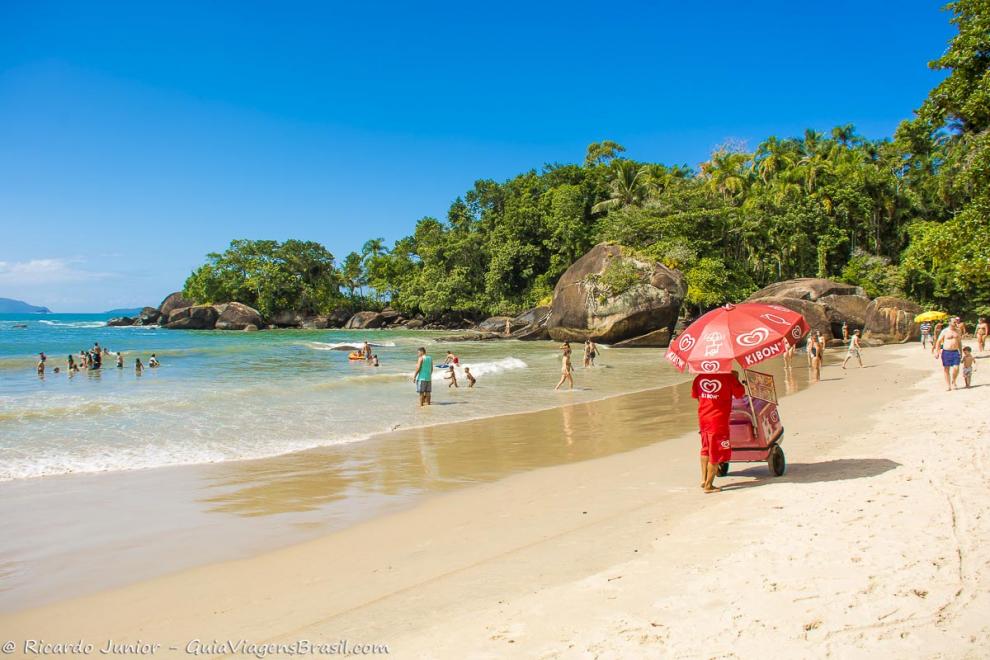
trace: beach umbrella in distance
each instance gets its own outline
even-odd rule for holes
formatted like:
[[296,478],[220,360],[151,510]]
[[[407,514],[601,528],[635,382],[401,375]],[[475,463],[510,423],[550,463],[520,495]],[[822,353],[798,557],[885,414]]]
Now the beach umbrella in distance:
[[727,373],[732,371],[732,363],[735,359],[744,367],[749,368],[765,360],[781,355],[792,345],[796,344],[810,329],[803,315],[779,305],[756,303],[741,303],[736,305],[728,304],[708,312],[685,329],[669,346],[665,357],[680,371],[688,370],[693,373]]
[[914,322],[919,323],[930,321],[936,321],[943,320],[949,316],[946,312],[936,311],[927,311],[918,315],[914,318]]

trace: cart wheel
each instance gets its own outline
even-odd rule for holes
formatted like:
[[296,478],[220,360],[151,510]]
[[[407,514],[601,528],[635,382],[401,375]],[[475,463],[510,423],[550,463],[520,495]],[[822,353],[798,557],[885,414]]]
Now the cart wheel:
[[729,468],[730,464],[728,462],[720,463],[717,469],[717,476],[722,477],[727,476],[729,472]]
[[768,459],[768,465],[771,472],[776,476],[781,476],[785,473],[786,467],[786,461],[784,453],[780,446],[775,444],[771,450]]

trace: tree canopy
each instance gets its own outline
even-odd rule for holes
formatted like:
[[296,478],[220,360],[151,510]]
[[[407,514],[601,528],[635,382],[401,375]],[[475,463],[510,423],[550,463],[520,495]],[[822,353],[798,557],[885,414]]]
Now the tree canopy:
[[741,298],[772,281],[803,276],[831,277],[863,286],[872,295],[905,295],[925,304],[965,312],[990,313],[990,5],[984,0],[960,0],[947,5],[958,32],[943,55],[929,65],[949,73],[891,138],[866,139],[850,124],[794,136],[770,136],[751,149],[733,145],[720,146],[697,168],[632,160],[623,145],[607,140],[589,145],[582,164],[548,164],[502,182],[482,178],[451,203],[445,218],[421,218],[411,234],[387,246],[382,238],[373,238],[336,268],[332,255],[314,242],[234,241],[224,255],[209,255],[209,262],[189,276],[185,291],[197,300],[254,302],[262,312],[287,308],[321,311],[346,299],[365,306],[387,303],[406,313],[476,316],[515,312],[547,301],[559,276],[581,255],[599,241],[613,241],[686,272],[689,305],[699,310]]

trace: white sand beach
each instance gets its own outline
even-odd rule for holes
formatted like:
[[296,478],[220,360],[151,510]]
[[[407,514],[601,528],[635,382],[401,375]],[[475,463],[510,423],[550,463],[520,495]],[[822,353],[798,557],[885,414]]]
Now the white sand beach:
[[[704,495],[699,488],[695,434],[594,460],[534,470],[486,484],[432,497],[411,509],[381,517],[317,540],[242,560],[217,563],[0,617],[0,636],[6,639],[87,640],[99,647],[108,639],[149,641],[163,645],[157,655],[184,655],[190,640],[246,640],[253,643],[334,642],[387,644],[391,657],[661,657],[665,658],[834,657],[986,657],[990,650],[987,621],[990,520],[982,511],[990,491],[984,467],[990,455],[990,390],[978,370],[974,389],[946,393],[932,357],[913,344],[864,351],[867,369],[825,367],[822,382],[782,401],[789,469],[785,477],[772,478],[764,464],[735,465],[720,494]],[[619,434],[643,430],[630,423],[598,431]],[[552,432],[534,422],[531,433]]]

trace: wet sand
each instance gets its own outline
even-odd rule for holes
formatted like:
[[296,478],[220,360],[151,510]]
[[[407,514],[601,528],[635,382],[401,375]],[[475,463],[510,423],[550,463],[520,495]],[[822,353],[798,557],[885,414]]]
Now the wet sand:
[[[653,561],[638,582],[655,573],[652,592],[677,591],[680,579],[670,566],[703,577],[705,563],[726,554],[769,518],[766,511],[816,505],[799,491],[792,502],[774,495],[784,489],[816,488],[815,497],[841,494],[859,480],[869,481],[897,468],[896,462],[883,458],[838,458],[858,435],[879,425],[911,424],[917,431],[917,420],[885,416],[883,409],[925,375],[899,356],[914,347],[892,347],[868,351],[870,368],[845,373],[828,366],[822,383],[787,398],[781,410],[787,431],[788,476],[774,480],[763,465],[739,469],[727,481],[740,492],[706,496],[699,492],[695,433],[686,432],[667,442],[655,441],[666,434],[693,427],[693,404],[681,394],[666,393],[681,416],[657,417],[658,392],[647,392],[574,407],[497,419],[506,454],[463,478],[463,465],[475,463],[479,454],[460,433],[459,451],[440,460],[433,451],[447,427],[410,431],[407,444],[416,447],[420,469],[439,490],[451,490],[314,540],[242,560],[221,562],[0,618],[0,630],[25,636],[153,639],[181,646],[192,638],[244,637],[251,640],[334,639],[389,643],[398,657],[418,657],[430,643],[440,657],[461,657],[468,648],[503,654],[528,635],[546,645],[587,638],[601,622],[596,617],[572,628],[551,613],[559,608],[580,623],[585,615],[569,606],[601,591],[601,599],[585,605],[603,617],[622,577],[601,574],[630,562]],[[283,467],[276,485],[268,471],[253,474],[259,482],[213,498],[213,506],[232,507],[249,518],[269,513],[273,502],[295,501],[297,512],[311,502],[315,468],[295,463],[298,474]],[[553,461],[573,463],[540,469],[537,460],[521,469],[504,457],[546,445]],[[498,480],[458,489],[467,479]],[[693,539],[698,524],[719,523]],[[391,486],[410,489],[406,477]],[[744,595],[730,592],[724,596],[738,601]],[[587,461],[604,449],[613,453]],[[744,499],[750,508],[732,509]],[[521,602],[534,609],[514,610]]]
[[[304,451],[267,459],[127,472],[74,475],[0,483],[0,517],[7,533],[0,538],[0,612],[11,611],[115,587],[213,562],[250,557],[266,551],[314,539],[374,517],[406,509],[427,497],[493,481],[521,472],[602,457],[673,439],[694,427],[695,413],[686,378],[678,385],[540,411],[399,430],[363,441]],[[766,370],[777,375],[782,396],[806,386],[808,375],[803,367],[785,379],[779,364],[769,364]],[[438,404],[423,415],[442,422],[445,405],[455,405],[438,397]],[[669,375],[670,368],[658,362],[656,368]],[[561,391],[560,400],[565,404],[570,394]]]

